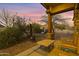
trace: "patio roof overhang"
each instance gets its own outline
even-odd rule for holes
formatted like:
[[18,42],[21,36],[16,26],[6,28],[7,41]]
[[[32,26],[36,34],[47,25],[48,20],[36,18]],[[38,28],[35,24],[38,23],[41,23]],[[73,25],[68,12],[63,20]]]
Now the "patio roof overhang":
[[[48,13],[48,38],[50,39],[54,39],[54,32],[52,20],[53,16],[52,18],[53,15],[65,12],[69,11],[74,10],[75,6],[75,3],[41,3],[41,4],[46,10],[47,15]],[[53,37],[52,38],[52,36],[53,36]]]
[[74,9],[74,3],[41,3],[43,7],[45,7],[47,13],[48,11],[52,14],[56,14],[65,12],[70,11]]

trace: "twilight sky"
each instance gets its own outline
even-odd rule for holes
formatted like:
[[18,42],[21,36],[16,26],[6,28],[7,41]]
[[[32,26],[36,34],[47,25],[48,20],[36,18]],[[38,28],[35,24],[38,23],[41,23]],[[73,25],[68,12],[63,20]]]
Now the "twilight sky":
[[[30,17],[32,21],[36,22],[40,20],[42,18],[40,17],[46,14],[45,12],[45,8],[39,3],[0,3],[0,10],[2,10],[4,8],[8,10],[8,11],[12,13],[16,13],[17,12],[19,16],[21,16],[24,17],[22,16],[29,18]],[[63,13],[61,14],[63,18],[73,18],[73,11],[68,11],[70,12]],[[72,19],[67,21],[69,22],[68,23],[72,25],[73,21],[72,23]]]
[[43,16],[45,13],[45,9],[41,4],[37,3],[16,3],[10,4],[12,3],[7,3],[1,4],[0,2],[0,10],[2,10],[4,8],[8,10],[9,12],[13,13],[17,12],[19,16],[23,16],[29,18],[29,17],[33,20],[31,21],[36,21],[40,20],[41,16]]

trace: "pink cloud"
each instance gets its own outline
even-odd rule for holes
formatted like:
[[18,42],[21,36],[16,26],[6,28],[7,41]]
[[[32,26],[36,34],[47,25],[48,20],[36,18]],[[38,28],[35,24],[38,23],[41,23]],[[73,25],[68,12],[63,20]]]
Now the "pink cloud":
[[69,11],[61,14],[64,16],[62,17],[67,18],[73,18],[74,13],[73,15],[74,12],[73,11]]
[[27,13],[29,14],[25,13],[18,13],[18,16],[41,16],[43,14],[33,13]]
[[26,17],[31,18],[31,21],[34,22],[39,22],[37,21],[41,20],[41,16],[45,15],[42,13],[43,14],[39,13],[19,13],[16,15],[20,16],[24,17],[22,16]]

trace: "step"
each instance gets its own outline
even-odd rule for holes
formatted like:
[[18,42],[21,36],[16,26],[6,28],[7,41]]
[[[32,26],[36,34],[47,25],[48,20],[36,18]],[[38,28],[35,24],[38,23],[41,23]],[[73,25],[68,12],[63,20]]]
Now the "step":
[[17,56],[25,56],[29,55],[40,47],[41,46],[37,45],[33,47],[28,49],[29,50],[26,50],[16,55]]

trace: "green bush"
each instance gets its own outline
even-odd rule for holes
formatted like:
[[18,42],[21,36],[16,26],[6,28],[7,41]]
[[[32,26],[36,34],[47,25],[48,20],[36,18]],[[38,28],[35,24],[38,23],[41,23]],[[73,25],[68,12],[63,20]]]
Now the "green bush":
[[18,42],[18,40],[19,42],[22,37],[23,33],[19,28],[14,27],[10,28],[8,27],[6,28],[2,31],[0,31],[0,48],[5,48],[14,44]]
[[39,27],[42,27],[38,24],[35,23],[33,24],[32,25],[33,32],[37,33],[41,33],[42,31],[43,30]]

